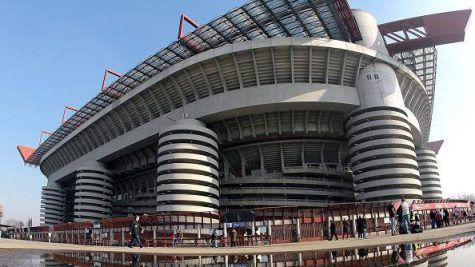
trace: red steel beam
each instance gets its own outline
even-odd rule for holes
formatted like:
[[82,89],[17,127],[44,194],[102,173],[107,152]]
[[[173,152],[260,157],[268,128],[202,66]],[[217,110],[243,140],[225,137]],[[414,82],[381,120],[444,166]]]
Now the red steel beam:
[[180,18],[180,20],[178,32],[178,39],[181,39],[184,35],[184,30],[183,32],[184,26],[184,22],[188,22],[189,24],[195,28],[198,28],[199,26],[199,24],[194,21],[186,15],[184,14],[182,14]]
[[65,119],[66,111],[68,110],[76,112],[79,110],[75,108],[67,105],[65,105],[63,112],[61,123],[61,125],[65,123]]
[[101,87],[101,92],[104,93],[104,94],[114,98],[118,98],[119,97],[115,92],[115,94],[109,90],[108,86],[106,86],[106,82],[109,75],[109,74],[115,76],[119,78],[121,78],[123,75],[115,71],[108,68],[107,68],[104,73],[103,79]]
[[362,40],[362,38],[361,33],[353,16],[347,0],[333,0],[333,4],[335,8],[340,15],[348,32],[350,35],[351,41],[355,42],[356,41]]
[[40,132],[39,146],[40,146],[43,140],[42,140],[44,135],[48,135],[49,136],[53,133],[43,130]]
[[[385,40],[388,51],[392,55],[396,53],[410,51],[423,48],[463,41],[465,37],[465,30],[471,14],[471,10],[460,10],[423,16],[411,18],[385,23],[378,26],[381,33]],[[388,43],[388,38],[395,42]]]

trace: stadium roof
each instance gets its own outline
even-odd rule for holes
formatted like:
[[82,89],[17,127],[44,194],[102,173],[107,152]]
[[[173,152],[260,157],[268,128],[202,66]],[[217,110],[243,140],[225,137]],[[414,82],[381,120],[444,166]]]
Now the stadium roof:
[[183,60],[197,54],[226,44],[247,41],[247,40],[277,37],[289,37],[293,36],[329,38],[347,41],[355,41],[361,39],[360,33],[352,16],[346,0],[300,0],[296,1],[284,0],[252,0],[244,5],[229,12],[198,28],[151,56],[110,85],[107,89],[96,96],[81,108],[43,142],[24,162],[33,165],[39,165],[41,158],[53,147],[90,118],[122,96],[158,73]]
[[52,148],[85,122],[116,100],[157,74],[167,69],[171,66],[185,59],[205,51],[227,44],[256,39],[261,39],[277,37],[307,37],[328,38],[351,42],[361,40],[361,35],[346,0],[252,0],[238,8],[234,9],[189,33],[157,52],[129,71],[102,91],[77,111],[54,132],[35,150],[20,145],[18,149],[25,163],[39,166],[42,157]]

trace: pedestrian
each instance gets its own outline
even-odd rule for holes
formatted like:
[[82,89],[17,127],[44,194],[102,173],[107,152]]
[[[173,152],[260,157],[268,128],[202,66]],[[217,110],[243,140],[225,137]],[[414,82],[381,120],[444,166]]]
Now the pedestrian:
[[402,220],[401,225],[403,229],[403,233],[405,234],[409,233],[410,217],[410,209],[409,204],[404,200],[406,199],[401,199],[400,205],[401,209]]
[[433,210],[431,210],[429,215],[430,215],[431,224],[431,228],[434,229],[436,228],[436,212]]
[[345,237],[345,233],[348,239],[349,237],[349,221],[345,219],[343,221],[343,240]]
[[143,231],[139,223],[139,216],[137,215],[133,221],[130,227],[130,229],[131,239],[128,247],[131,249],[134,243],[135,242],[138,247],[142,248],[142,245],[140,240],[139,233]]
[[396,233],[396,211],[394,205],[394,201],[391,201],[390,204],[388,204],[387,208],[390,219],[391,227],[391,233],[393,237]]
[[362,234],[362,238],[365,238],[365,235],[367,231],[367,221],[365,217],[363,217],[362,220],[363,229]]
[[336,228],[336,225],[334,221],[331,221],[330,224],[330,237],[329,239],[330,241],[333,240],[333,237],[334,235],[337,241],[338,239]]
[[180,230],[178,230],[177,233],[177,243],[181,244],[179,243],[183,244],[183,232]]
[[455,224],[457,224],[461,222],[460,216],[461,218],[461,212],[460,210],[456,205],[453,210],[453,214],[455,219]]
[[218,246],[218,234],[216,229],[214,229],[214,230],[211,237],[212,241],[212,246],[213,248],[217,248]]
[[231,246],[234,247],[236,246],[237,240],[237,231],[233,228],[231,232]]
[[450,219],[449,212],[446,207],[443,211],[444,215],[443,220],[444,218],[445,226],[446,227],[450,226]]
[[358,236],[358,238],[362,238],[364,237],[363,230],[364,232],[363,227],[363,220],[361,216],[359,216],[356,221],[357,230]]
[[438,210],[437,212],[436,210],[436,222],[437,228],[441,228],[443,225],[443,218],[444,214],[443,214],[442,210]]
[[170,235],[170,239],[171,241],[172,247],[175,247],[176,245],[177,240],[176,235],[174,231],[172,231]]

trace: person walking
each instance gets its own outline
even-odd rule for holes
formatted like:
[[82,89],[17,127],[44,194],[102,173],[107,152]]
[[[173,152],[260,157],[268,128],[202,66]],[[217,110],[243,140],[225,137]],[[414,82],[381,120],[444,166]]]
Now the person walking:
[[333,237],[334,235],[337,241],[338,239],[336,228],[336,225],[334,221],[331,221],[330,224],[330,237],[329,239],[330,241],[333,240]]
[[396,233],[396,211],[394,205],[394,201],[391,201],[390,204],[388,204],[387,208],[390,219],[391,227],[391,233],[393,237]]
[[231,246],[234,247],[236,246],[237,240],[237,231],[233,228],[231,232]]
[[431,228],[434,229],[436,228],[436,214],[434,210],[431,210],[429,216],[430,216],[431,224]]
[[346,234],[347,238],[349,238],[349,221],[345,219],[343,221],[343,238],[344,240]]
[[176,242],[177,240],[176,235],[174,231],[173,230],[170,234],[170,239],[172,247],[175,247],[176,246]]
[[357,228],[358,238],[363,238],[364,236],[363,231],[364,233],[363,226],[363,220],[361,216],[359,216],[356,220],[356,224]]
[[130,227],[131,240],[128,246],[131,249],[134,243],[141,248],[142,248],[142,246],[139,235],[139,232],[142,232],[141,225],[140,227],[139,220],[139,216],[137,215],[133,221]]
[[401,199],[400,205],[401,209],[402,221],[401,226],[403,227],[403,231],[406,235],[407,234],[409,233],[410,217],[410,210],[409,203],[406,202],[405,199]]
[[453,210],[453,214],[455,219],[454,223],[457,224],[461,223],[461,211],[456,205]]
[[216,229],[214,229],[214,230],[211,237],[212,241],[212,246],[213,248],[217,248],[218,246],[218,234]]
[[180,243],[183,244],[183,232],[180,230],[178,230],[177,233],[176,238],[177,236],[177,243],[180,244]]
[[438,210],[437,212],[436,210],[436,220],[437,228],[439,228],[443,227],[443,222],[444,212],[443,214],[442,210]]
[[451,226],[450,225],[450,216],[449,211],[445,208],[443,211],[444,215],[443,220],[444,218],[445,227]]

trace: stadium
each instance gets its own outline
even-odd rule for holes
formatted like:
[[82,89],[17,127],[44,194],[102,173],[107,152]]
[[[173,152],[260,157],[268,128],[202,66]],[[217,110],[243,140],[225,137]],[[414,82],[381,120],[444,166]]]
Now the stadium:
[[[177,39],[123,75],[106,69],[105,74],[119,77],[111,85],[103,84],[102,91],[79,109],[35,149],[24,146],[17,147],[25,163],[39,167],[48,180],[42,191],[42,223],[48,225],[69,222],[91,221],[137,213],[184,212],[206,212],[245,216],[254,209],[269,207],[326,207],[330,203],[381,201],[403,198],[414,200],[442,198],[436,155],[443,141],[430,142],[430,132],[435,93],[438,45],[463,41],[471,10],[453,11],[379,24],[369,12],[350,8],[345,0],[253,0],[201,26],[183,14]],[[197,29],[186,34],[182,31],[185,21]]]

